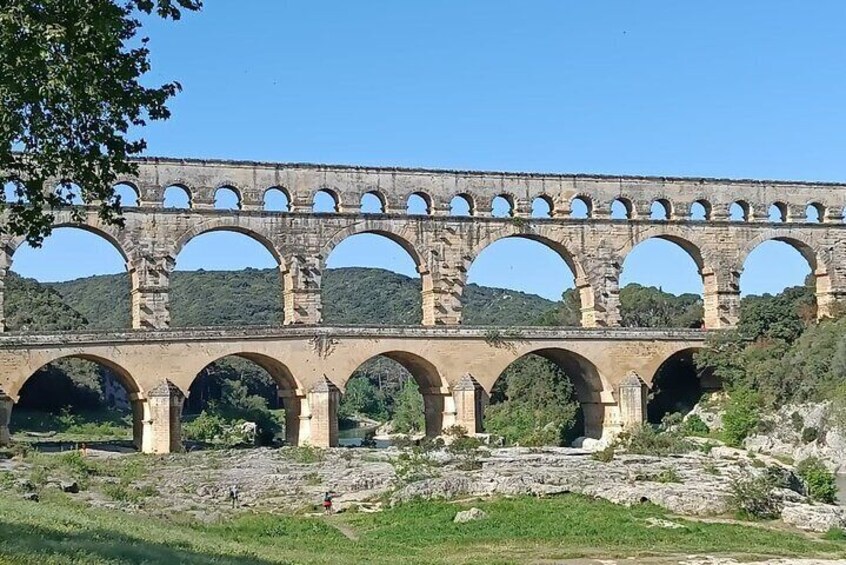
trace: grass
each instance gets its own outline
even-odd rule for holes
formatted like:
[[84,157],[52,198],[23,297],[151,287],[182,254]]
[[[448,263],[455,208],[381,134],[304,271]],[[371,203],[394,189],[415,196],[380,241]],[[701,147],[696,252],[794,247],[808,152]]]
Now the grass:
[[846,540],[824,540],[778,530],[732,524],[704,523],[673,519],[686,527],[676,530],[648,527],[648,517],[667,517],[666,513],[651,505],[626,508],[576,495],[539,499],[527,497],[478,501],[471,504],[487,512],[488,518],[466,524],[455,524],[451,521],[458,510],[470,507],[471,503],[412,502],[376,514],[348,513],[325,518],[262,514],[249,514],[210,526],[178,514],[165,518],[83,507],[64,494],[48,490],[40,503],[27,502],[8,492],[0,493],[0,562],[8,563],[70,564],[159,563],[258,565],[274,563],[505,563],[580,557],[640,557],[692,553],[740,556],[805,556],[846,557]]
[[[36,443],[49,440],[51,442],[89,442],[123,440],[127,441],[132,439],[132,414],[109,411],[52,414],[47,412],[15,409],[12,414],[10,425],[13,432],[13,440],[18,441]],[[41,437],[32,435],[41,433]]]

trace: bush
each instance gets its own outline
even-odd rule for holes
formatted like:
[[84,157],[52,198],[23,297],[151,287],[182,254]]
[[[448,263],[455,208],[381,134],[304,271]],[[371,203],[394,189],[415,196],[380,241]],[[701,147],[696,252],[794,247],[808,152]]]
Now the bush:
[[760,402],[757,394],[749,389],[740,388],[732,392],[725,412],[723,416],[723,434],[726,444],[733,447],[739,447],[743,441],[747,437],[754,431],[760,420],[759,409]]
[[457,467],[461,470],[468,471],[480,469],[482,465],[479,459],[479,449],[482,444],[478,438],[467,435],[466,431],[462,427],[454,426],[444,431],[446,436],[452,437],[452,441],[446,447],[447,451],[459,460]]
[[730,504],[740,518],[775,519],[780,516],[782,509],[782,501],[773,494],[774,485],[770,477],[766,475],[755,477],[750,476],[734,479],[730,485]]
[[817,428],[813,427],[807,427],[802,430],[802,435],[801,433],[803,443],[811,443],[819,439],[819,432]]
[[791,425],[793,429],[796,433],[801,433],[804,427],[804,419],[798,411],[793,411],[790,416]]
[[629,453],[648,455],[663,456],[691,451],[696,447],[693,443],[687,440],[677,431],[658,431],[652,426],[647,423],[619,436],[619,440]]
[[819,459],[812,457],[799,462],[796,467],[796,473],[803,480],[805,484],[807,494],[812,500],[829,504],[835,503],[837,498],[837,490],[834,474],[829,471]]
[[591,452],[591,458],[597,461],[606,463],[610,462],[614,459],[615,453],[615,449],[614,445],[609,445],[602,450]]
[[700,436],[710,434],[710,429],[698,414],[691,414],[683,421],[682,431],[687,435],[693,435]]

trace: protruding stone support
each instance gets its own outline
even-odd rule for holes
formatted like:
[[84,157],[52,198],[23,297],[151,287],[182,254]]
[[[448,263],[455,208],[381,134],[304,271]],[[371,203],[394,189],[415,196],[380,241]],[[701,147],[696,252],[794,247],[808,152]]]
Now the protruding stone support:
[[306,402],[304,394],[297,390],[288,390],[280,389],[278,395],[280,401],[285,411],[285,444],[291,446],[296,446],[301,444],[300,440],[302,433],[301,424],[303,413],[303,404]]
[[284,324],[318,324],[321,320],[322,311],[321,290],[322,270],[317,266],[315,258],[308,258],[301,256],[296,256],[291,258],[289,265],[282,267]]
[[146,404],[146,417],[143,451],[147,453],[161,454],[182,451],[181,415],[185,396],[180,389],[169,380],[163,380],[160,384],[148,392]]
[[[307,410],[303,410],[303,416],[300,429],[300,443],[324,448],[337,446],[339,437],[338,430],[338,408],[341,394],[339,390],[325,375],[312,388],[307,395]],[[307,417],[308,419],[304,427],[303,420]],[[308,435],[304,434],[306,426],[308,430]]]
[[482,432],[483,412],[483,397],[484,391],[477,381],[469,374],[465,374],[452,388],[454,415],[451,419],[453,425],[461,427],[470,435]]
[[143,396],[137,393],[130,394],[130,401],[132,412],[133,436],[133,444],[138,451],[143,451],[144,447],[145,411],[145,400]]
[[[618,327],[621,321],[619,295],[619,265],[613,263],[604,266],[604,271],[598,282],[598,288],[591,289],[591,294],[593,301],[593,326],[586,327]],[[579,290],[584,308],[588,290],[583,286]],[[582,322],[591,321],[591,315],[582,311]]]
[[0,446],[8,446],[11,442],[10,421],[14,402],[12,398],[1,389],[0,390]]
[[445,412],[447,408],[447,399],[450,395],[439,388],[433,388],[429,389],[421,389],[424,403],[425,431],[425,436],[430,438],[435,437],[441,434],[445,426]]
[[722,329],[735,327],[739,320],[740,295],[737,275],[726,270],[722,271],[723,280],[719,280],[714,270],[708,269],[702,271],[703,285],[703,308],[704,314],[703,319],[704,329]]
[[636,372],[631,371],[623,380],[619,386],[618,391],[618,397],[621,426],[625,430],[633,428],[642,425],[646,420],[646,410],[647,388],[645,384]]
[[169,255],[155,257],[144,256],[129,261],[128,268],[131,282],[132,322],[134,329],[162,329],[170,327],[169,294],[169,281],[175,262]]

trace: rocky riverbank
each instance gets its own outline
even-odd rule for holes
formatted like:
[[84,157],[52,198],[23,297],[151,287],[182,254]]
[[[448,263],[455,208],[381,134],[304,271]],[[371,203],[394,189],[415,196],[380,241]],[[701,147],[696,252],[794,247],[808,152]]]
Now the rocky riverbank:
[[[789,475],[789,466],[767,456],[719,446],[670,457],[618,454],[605,462],[587,450],[570,448],[482,448],[470,454],[453,454],[444,449],[425,452],[397,449],[359,449],[265,448],[196,452],[156,457],[91,451],[85,461],[68,466],[54,465],[47,471],[37,470],[47,456],[0,461],[6,484],[27,491],[37,474],[48,488],[59,488],[62,481],[67,482],[81,465],[88,465],[87,485],[72,497],[94,506],[113,507],[160,515],[183,513],[207,522],[248,509],[267,511],[308,512],[316,510],[325,490],[337,491],[337,510],[377,511],[384,506],[419,498],[443,499],[520,495],[546,496],[572,492],[631,506],[649,501],[680,515],[706,517],[730,515],[731,509],[731,485],[733,480],[762,473],[771,467]],[[846,508],[811,503],[796,490],[781,489],[776,492],[783,521],[799,528],[822,532],[834,527],[846,529]],[[227,499],[229,488],[236,484],[241,498],[234,509]]]

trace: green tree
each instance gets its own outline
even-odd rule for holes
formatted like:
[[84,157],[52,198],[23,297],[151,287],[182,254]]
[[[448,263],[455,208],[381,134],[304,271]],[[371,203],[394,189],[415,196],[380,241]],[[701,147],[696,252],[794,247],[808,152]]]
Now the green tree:
[[701,296],[692,294],[674,295],[653,287],[647,287],[637,284],[629,284],[620,290],[620,303],[621,325],[628,327],[698,327],[702,325],[703,309]]
[[[142,85],[140,79],[151,69],[146,38],[139,38],[140,15],[155,13],[166,19],[178,20],[183,10],[199,10],[201,0],[6,0],[0,9],[0,183],[14,185],[15,199],[9,206],[5,229],[38,245],[51,230],[53,219],[50,208],[74,204],[77,196],[85,203],[96,205],[102,221],[119,225],[121,207],[112,187],[119,176],[134,174],[137,168],[128,158],[143,153],[146,142],[129,131],[146,125],[146,121],[169,118],[166,102],[181,88],[175,81],[153,88]],[[43,190],[46,180],[63,179],[57,190]]]
[[388,416],[385,404],[384,396],[370,381],[364,374],[357,372],[347,383],[339,408],[339,418],[343,420],[349,420],[356,416],[363,416],[382,421],[387,420]]
[[484,417],[486,431],[503,437],[509,444],[532,445],[562,445],[570,439],[576,422],[578,407],[573,386],[564,371],[551,361],[535,355],[529,355],[517,360],[509,366],[497,382],[492,392],[491,403],[486,407]]
[[404,383],[402,388],[395,402],[394,407],[393,424],[394,430],[400,433],[419,433],[425,431],[424,401],[417,384],[413,379],[407,379]]

